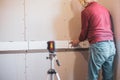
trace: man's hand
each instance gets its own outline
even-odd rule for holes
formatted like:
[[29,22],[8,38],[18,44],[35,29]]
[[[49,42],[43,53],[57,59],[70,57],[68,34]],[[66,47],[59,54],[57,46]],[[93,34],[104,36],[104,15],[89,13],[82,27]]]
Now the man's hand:
[[72,47],[78,47],[80,42],[79,40],[73,40],[68,44],[71,44]]

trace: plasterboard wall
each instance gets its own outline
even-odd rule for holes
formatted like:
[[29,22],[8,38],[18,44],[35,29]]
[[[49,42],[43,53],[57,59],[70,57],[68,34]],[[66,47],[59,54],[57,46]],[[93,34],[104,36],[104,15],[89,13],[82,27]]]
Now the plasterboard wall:
[[[12,1],[6,0],[1,0],[0,4],[0,9],[2,13],[0,13],[0,40],[1,42],[5,41],[28,41],[28,42],[32,40],[37,41],[60,40],[65,40],[76,39],[79,35],[81,25],[80,20],[80,14],[79,14],[82,9],[77,0],[50,0],[52,1],[46,0],[10,0]],[[0,63],[3,67],[1,68],[0,77],[1,75],[0,80],[32,80],[34,79],[39,80],[43,79],[45,80],[46,76],[46,72],[49,68],[49,61],[45,59],[47,55],[48,57],[48,53],[43,54],[39,53],[34,54],[34,53],[25,54],[28,52],[26,52],[22,54],[15,53],[17,54],[0,54],[1,58]],[[84,52],[66,52],[58,53],[58,59],[60,59],[62,65],[60,68],[56,68],[61,76],[62,80],[83,80],[87,79],[87,68],[88,54],[87,50],[86,52],[82,51]],[[105,1],[100,0],[100,2],[110,9],[112,9],[110,4],[112,4],[112,1],[108,1],[110,2],[109,4]],[[19,76],[13,76],[16,74],[22,74]],[[21,58],[18,60],[19,56]],[[19,66],[14,66],[14,65],[18,65]],[[21,63],[20,67],[19,63]],[[19,69],[21,70],[19,73]]]
[[[77,13],[82,9],[78,3],[77,0],[72,1],[72,3],[71,4],[71,0],[50,0],[52,1],[46,0],[10,0],[12,1],[6,0],[1,0],[0,5],[1,3],[0,8],[1,12],[0,15],[1,19],[0,17],[0,41],[21,41],[40,40],[68,40],[77,38],[80,32],[80,14]],[[76,4],[77,2],[77,6]]]
[[6,0],[0,0],[0,41],[23,41],[24,39],[24,0],[10,0],[12,1]]

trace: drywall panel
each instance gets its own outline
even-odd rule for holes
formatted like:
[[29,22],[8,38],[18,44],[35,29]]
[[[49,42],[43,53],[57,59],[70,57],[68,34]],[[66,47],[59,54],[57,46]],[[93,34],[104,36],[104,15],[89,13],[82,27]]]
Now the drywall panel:
[[89,57],[88,51],[82,51],[78,52],[61,52],[57,53],[58,60],[60,61],[61,65],[59,68],[56,64],[56,68],[61,78],[61,80],[87,80],[88,77],[86,76],[88,75],[87,73],[88,67],[87,69],[88,65],[88,61]]
[[25,68],[25,55],[23,54],[19,54],[15,53],[17,54],[3,54],[5,55],[0,54],[0,80],[25,80],[25,73],[26,75]]
[[[80,12],[78,11],[77,10],[81,10],[79,9],[76,10],[77,7],[78,6],[80,6],[77,1],[78,0],[74,0],[72,3],[71,0],[50,0],[52,1],[46,0],[26,0],[26,24],[28,31],[28,40],[69,40],[74,38],[74,39],[78,38],[78,36],[80,32]],[[71,7],[74,6],[74,8]],[[75,4],[77,3],[77,5]],[[76,12],[74,12],[75,10]],[[75,15],[73,14],[75,13]]]
[[50,68],[50,60],[46,58],[49,57],[48,53],[44,53],[43,55],[43,53],[39,53],[33,54],[30,53],[26,55],[26,64],[27,62],[26,66],[27,64],[26,71],[27,71],[26,74],[26,80],[47,80],[47,72]]
[[0,0],[0,41],[23,41],[24,39],[24,0]]
[[18,51],[23,50],[28,50],[28,42],[24,41],[16,41],[12,42],[0,42],[0,51],[11,51],[20,50]]
[[[49,78],[50,75],[46,73],[50,68],[50,63],[51,63],[49,59],[46,58],[50,56],[49,55],[48,53],[35,53],[19,54],[15,53],[13,54],[0,54],[0,80],[34,80],[47,80],[47,76]],[[57,66],[56,61],[54,61],[55,69],[58,73],[61,79],[62,80],[86,80],[87,78],[87,70],[88,56],[88,51],[82,51],[78,52],[62,52],[56,53],[57,55],[57,57],[60,62],[61,66],[59,67]],[[55,76],[55,80],[57,80],[56,78]]]
[[[61,79],[62,80],[86,80],[87,78],[87,71],[88,55],[89,57],[87,50],[86,52],[82,51],[84,52],[80,51],[82,52],[62,52],[56,53],[57,55],[57,57],[61,65],[62,66],[57,66],[56,61],[53,62],[55,66],[54,66],[56,71],[57,71]],[[27,62],[26,66],[27,64],[26,71],[26,79],[29,80],[34,80],[32,79],[39,80],[47,80],[47,76],[49,79],[50,74],[47,73],[47,71],[51,68],[50,65],[51,61],[50,63],[50,59],[45,59],[50,56],[49,55],[48,53],[38,53],[34,54],[30,53],[26,55],[26,64]],[[57,80],[56,77],[55,75],[55,80]],[[54,57],[53,58],[54,60]]]
[[27,10],[26,14],[27,14],[26,18],[27,26],[29,28],[28,35],[29,33],[28,37],[29,35],[29,40],[43,40],[54,39],[54,35],[55,35],[53,28],[54,29],[53,27],[55,18],[58,14],[60,9],[59,10],[59,6],[60,0],[50,0],[52,1],[46,0],[27,0],[26,2]]
[[1,0],[0,4],[0,12],[1,10],[0,17],[1,17],[0,20],[0,41],[21,41],[25,40],[26,41],[35,40],[39,41],[37,40],[67,40],[74,39],[78,38],[80,31],[81,25],[80,16],[81,16],[80,12],[82,9],[78,1],[79,0],[65,0],[67,1],[61,0],[50,0],[52,1],[46,0],[13,0],[9,2],[8,0]]
[[[12,42],[0,42],[0,51],[4,52],[5,50],[5,52],[8,51],[6,52],[13,51],[19,51],[17,52],[22,51],[28,51],[31,50],[29,51],[36,50],[41,50],[45,49],[43,50],[47,49],[48,45],[47,42],[49,41],[28,41],[30,42],[26,41],[16,41]],[[68,43],[71,41],[64,40],[62,41],[54,41],[55,43],[55,48],[58,49],[68,49],[83,48],[88,48],[89,46],[87,41],[81,42],[80,42],[79,46],[75,47],[72,47],[71,44]]]
[[[47,72],[50,68],[50,60],[46,58],[49,57],[49,53],[44,51],[42,53],[42,49],[47,49],[47,41],[31,41],[27,43],[25,42],[19,42],[15,41],[17,42],[5,42],[0,44],[1,49],[0,54],[0,64],[2,67],[1,69],[0,67],[1,72],[0,77],[1,75],[3,79],[8,80],[9,80],[9,78],[14,80],[15,78],[19,80],[19,79],[24,80],[34,80],[32,79],[38,80],[42,80],[42,79],[46,80],[47,75],[48,76]],[[55,45],[56,49],[69,49],[70,47],[71,51],[67,50],[61,51],[56,52],[58,60],[59,60],[61,65],[59,68],[56,64],[56,60],[55,63],[54,61],[56,69],[58,72],[60,76],[61,80],[70,80],[74,79],[76,80],[83,79],[83,80],[87,78],[87,67],[88,55],[88,51],[81,51],[76,52],[72,51],[73,47],[72,49],[68,43],[69,43],[69,41],[55,41]],[[21,76],[21,78],[20,78],[16,75],[13,74],[17,74],[19,73],[24,75],[26,76]],[[16,71],[16,73],[10,74],[12,73],[11,71]],[[25,52],[23,53],[20,51],[25,50]],[[5,72],[4,71],[8,73],[6,74],[2,74]],[[84,66],[84,73],[82,72]],[[8,78],[5,78],[5,76],[8,76]],[[14,66],[16,65],[20,67],[18,67]],[[11,70],[9,71],[7,71],[5,70]],[[24,45],[27,44],[28,46]],[[1,47],[4,46],[4,48]],[[10,67],[10,68],[8,67],[9,65]],[[21,72],[25,71],[24,72],[24,73]],[[25,79],[20,79],[23,78]],[[82,76],[79,76],[80,75]]]

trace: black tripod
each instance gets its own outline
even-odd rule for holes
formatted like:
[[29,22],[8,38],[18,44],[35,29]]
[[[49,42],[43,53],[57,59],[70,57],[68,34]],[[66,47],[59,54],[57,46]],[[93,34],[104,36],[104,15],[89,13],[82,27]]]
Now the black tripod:
[[49,59],[50,59],[50,68],[47,73],[48,73],[47,78],[47,80],[49,79],[48,76],[49,74],[50,76],[50,80],[54,80],[55,75],[57,78],[57,80],[60,80],[60,77],[56,70],[55,71],[54,64],[54,60],[56,60],[57,65],[60,66],[60,64],[55,53],[54,54],[55,50],[55,46],[54,41],[49,41],[47,42],[48,44],[49,57],[46,58]]

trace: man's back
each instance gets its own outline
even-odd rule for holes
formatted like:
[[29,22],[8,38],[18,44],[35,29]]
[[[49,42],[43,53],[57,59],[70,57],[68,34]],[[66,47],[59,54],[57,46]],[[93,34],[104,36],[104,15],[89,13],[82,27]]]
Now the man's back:
[[[88,24],[88,28],[87,26],[88,30],[88,34],[87,37],[90,42],[90,43],[94,43],[99,41],[108,40],[113,40],[113,34],[111,30],[111,24],[110,15],[107,9],[102,6],[96,2],[92,2],[86,6],[86,8],[82,11],[82,15],[83,14],[87,16]],[[83,23],[84,25],[84,22]]]

